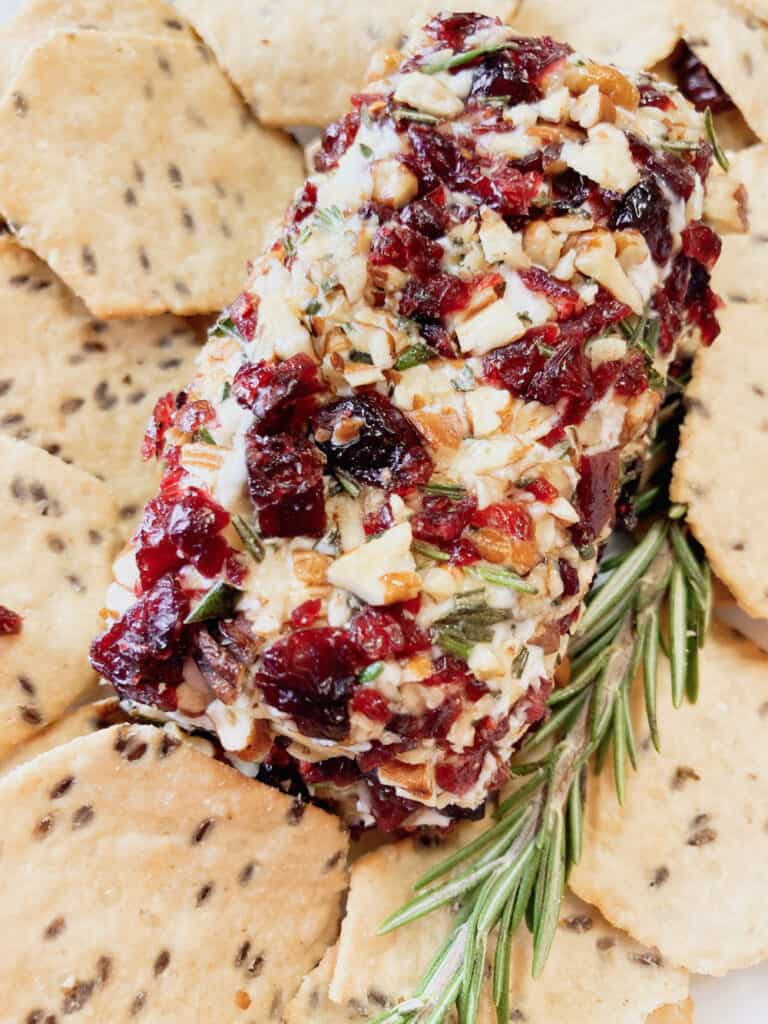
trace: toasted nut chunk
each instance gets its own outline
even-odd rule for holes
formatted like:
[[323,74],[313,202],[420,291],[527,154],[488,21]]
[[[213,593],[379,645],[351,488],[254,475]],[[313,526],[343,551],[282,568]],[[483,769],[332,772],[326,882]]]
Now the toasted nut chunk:
[[421,590],[421,579],[417,572],[402,572],[386,573],[381,578],[385,594],[385,604],[390,604],[410,600],[418,596]]
[[484,206],[481,216],[480,240],[485,258],[488,263],[504,262],[508,266],[518,269],[525,269],[530,267],[530,259],[523,250],[521,232],[513,232],[502,218],[494,211]]
[[560,258],[563,243],[544,221],[532,221],[526,226],[523,236],[523,249],[533,262],[541,265],[550,270],[554,269]]
[[364,80],[366,84],[377,81],[390,75],[397,70],[403,58],[403,54],[399,50],[391,49],[382,49],[374,52],[368,67]]
[[428,797],[431,793],[426,765],[422,764],[407,764],[399,760],[394,760],[386,765],[382,765],[379,770],[379,778],[383,784],[397,786],[421,798]]
[[490,527],[484,527],[473,534],[472,540],[484,559],[495,564],[509,566],[519,573],[528,573],[540,560],[537,543],[533,540],[520,539]]
[[586,129],[590,128],[600,121],[605,122],[614,122],[616,118],[616,109],[610,97],[599,91],[597,85],[592,85],[576,99],[571,103],[570,114],[570,119]]
[[582,233],[593,229],[594,225],[594,221],[590,216],[586,216],[579,214],[571,214],[552,218],[547,222],[551,231],[562,234],[569,234]]
[[418,180],[411,170],[398,160],[390,158],[376,161],[372,167],[372,177],[373,183],[372,198],[384,204],[399,208],[405,205],[418,194]]
[[632,229],[615,232],[616,251],[621,265],[625,272],[629,272],[632,268],[643,264],[650,255],[648,247],[644,237],[639,231]]
[[464,111],[464,104],[454,92],[436,77],[419,72],[413,72],[403,76],[394,95],[395,100],[406,104],[418,110],[437,117],[450,119],[457,116]]
[[410,417],[430,444],[435,448],[444,447],[452,449],[458,448],[465,434],[464,426],[457,412],[452,409],[446,409],[439,412],[427,411],[415,411]]
[[612,233],[601,229],[580,236],[577,247],[577,255],[575,259],[576,268],[587,276],[592,278],[613,294],[616,299],[627,304],[636,314],[641,314],[643,309],[642,299],[638,291],[630,281],[616,257],[616,243]]
[[326,582],[327,569],[331,561],[330,557],[311,550],[300,550],[293,553],[293,570],[296,577],[303,582],[310,585],[318,585]]
[[745,233],[749,230],[748,207],[748,195],[743,184],[727,173],[717,174],[711,173],[708,179],[704,205],[704,219],[718,231],[726,233]]
[[617,68],[589,61],[581,65],[569,65],[565,75],[565,82],[573,94],[580,95],[594,85],[616,105],[634,111],[639,105],[639,90]]

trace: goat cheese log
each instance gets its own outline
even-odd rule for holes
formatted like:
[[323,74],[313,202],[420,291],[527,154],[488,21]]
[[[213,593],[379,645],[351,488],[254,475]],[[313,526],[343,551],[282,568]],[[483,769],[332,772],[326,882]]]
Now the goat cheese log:
[[92,662],[132,709],[214,735],[234,765],[265,778],[294,770],[312,795],[334,803],[353,824],[390,829],[434,825],[481,813],[486,796],[505,782],[509,757],[527,730],[540,720],[612,521],[620,485],[645,454],[669,366],[684,344],[710,343],[718,331],[709,275],[721,243],[702,218],[705,183],[713,156],[701,116],[675,89],[651,77],[593,63],[549,38],[524,38],[494,19],[470,13],[437,16],[400,51],[382,54],[346,117],[326,130],[315,158],[316,171],[297,196],[272,247],[252,267],[248,287],[213,328],[189,389],[159,399],[145,441],[145,455],[166,461],[162,485],[117,565],[105,612],[107,630],[92,646]]

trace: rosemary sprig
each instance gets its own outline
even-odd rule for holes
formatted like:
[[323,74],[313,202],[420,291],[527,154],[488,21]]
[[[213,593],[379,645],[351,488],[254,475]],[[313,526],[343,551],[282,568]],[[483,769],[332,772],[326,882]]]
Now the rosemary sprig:
[[[427,971],[414,997],[381,1015],[372,1024],[441,1024],[452,1005],[457,1008],[459,1024],[476,1024],[487,951],[495,936],[496,948],[492,966],[493,995],[499,1021],[509,1020],[509,964],[513,934],[525,919],[533,936],[533,975],[542,974],[555,935],[567,876],[582,854],[587,765],[592,760],[597,771],[610,759],[618,801],[627,799],[627,767],[637,768],[637,751],[630,710],[633,685],[642,685],[646,719],[654,747],[661,747],[657,716],[659,654],[669,652],[672,698],[676,707],[686,698],[694,702],[698,692],[698,656],[709,622],[712,589],[709,568],[691,540],[684,524],[685,507],[668,504],[665,461],[660,459],[642,483],[655,490],[665,512],[646,524],[627,551],[603,563],[570,646],[571,679],[549,698],[550,717],[537,731],[528,735],[510,767],[515,783],[484,832],[431,869],[416,884],[414,897],[380,925],[382,935],[449,904],[458,907],[453,930]],[[497,611],[487,605],[483,589],[456,596],[453,610],[432,626],[438,644],[469,652],[473,643],[490,636]],[[668,637],[661,631],[662,607],[668,605]],[[667,462],[675,449],[665,440]]]

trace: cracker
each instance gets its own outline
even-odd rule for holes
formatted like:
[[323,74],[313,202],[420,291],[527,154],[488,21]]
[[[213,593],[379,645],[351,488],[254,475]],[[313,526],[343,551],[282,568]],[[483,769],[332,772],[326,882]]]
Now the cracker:
[[730,175],[741,181],[746,188],[749,225],[749,233],[741,236],[726,236],[723,240],[723,250],[713,273],[713,286],[727,302],[768,301],[768,145],[756,145],[732,155]]
[[[349,96],[359,90],[372,53],[379,48],[395,48],[413,16],[425,21],[428,15],[440,9],[467,10],[466,2],[438,3],[433,0],[389,0],[388,4],[350,3],[339,0],[320,0],[310,5],[303,0],[261,0],[256,17],[246,0],[177,0],[176,7],[187,17],[216,54],[218,59],[262,122],[277,125],[324,125],[347,112]],[[517,0],[486,0],[469,5],[471,9],[509,19],[517,8]]]
[[764,470],[768,463],[768,365],[764,340],[768,331],[768,304],[731,304],[720,315],[723,331],[712,348],[701,351],[696,357],[692,381],[685,393],[689,411],[681,431],[681,440],[673,475],[672,500],[688,504],[688,523],[705,550],[713,569],[730,589],[743,609],[756,618],[768,616],[768,535],[765,528],[765,512],[768,499],[768,478]]
[[94,478],[33,447],[0,436],[0,536],[4,537],[3,570],[0,580],[0,603],[24,617],[20,634],[0,637],[0,757],[56,719],[96,679],[88,663],[88,646],[99,627],[98,613],[111,578],[116,507],[105,486]]
[[684,1003],[660,1008],[648,1018],[647,1024],[694,1024],[694,1006],[692,1000],[688,999]]
[[328,991],[335,967],[338,947],[331,947],[316,967],[303,981],[296,995],[285,1010],[284,1024],[306,1024],[310,1021],[314,1024],[352,1024],[369,1019],[368,1014],[353,1005],[340,1005],[331,1001],[328,995]]
[[158,0],[133,0],[129,3],[121,3],[114,0],[28,0],[14,19],[0,28],[0,46],[3,56],[0,72],[0,88],[3,92],[18,71],[28,53],[51,33],[61,29],[74,30],[111,30],[177,39],[184,36],[192,37],[191,28],[178,17],[173,7]]
[[[655,1009],[687,998],[688,975],[665,964],[655,951],[643,948],[607,924],[595,910],[568,893],[564,902],[560,924],[544,976],[534,981],[531,976],[531,938],[524,927],[518,934],[512,951],[511,1020],[523,1020],[531,1024],[547,1024],[554,1020],[600,1024],[642,1024]],[[412,840],[386,846],[362,858],[352,869],[350,890],[329,995],[345,1009],[375,1015],[394,995],[407,996],[446,933],[452,915],[445,909],[383,937],[375,936],[376,925],[412,894],[413,881],[437,860],[441,860],[457,841],[466,842],[482,825],[462,826],[444,848],[429,849]],[[357,1019],[338,1015],[327,1017],[327,1024]],[[320,991],[319,983],[303,993],[306,999]],[[485,1019],[495,1021],[494,1009],[487,1006]]]
[[670,707],[668,679],[662,678],[659,710],[662,754],[651,750],[642,710],[642,686],[635,686],[634,712],[641,759],[623,810],[616,800],[610,771],[590,781],[583,860],[570,877],[574,891],[599,906],[608,919],[646,943],[656,945],[669,960],[695,972],[717,975],[758,962],[768,956],[768,810],[768,657],[749,641],[715,623],[701,655],[701,693],[697,706]]
[[670,54],[680,37],[676,5],[667,0],[643,0],[642,7],[619,3],[614,0],[593,0],[584,6],[555,0],[522,0],[521,8],[513,21],[513,26],[528,35],[549,35],[568,42],[577,50],[593,58],[628,68],[651,68]]
[[765,67],[768,45],[768,26],[733,0],[680,0],[681,14],[684,35],[688,44],[729,94],[749,125],[761,139],[768,142],[768,108],[765,103]]
[[0,772],[6,772],[74,739],[128,720],[120,708],[117,698],[107,698],[100,701],[82,705],[52,724],[45,728],[15,750],[10,757],[0,764]]
[[143,462],[140,455],[141,441],[154,403],[161,394],[178,388],[194,376],[194,361],[199,350],[197,331],[183,320],[170,315],[138,321],[97,321],[46,264],[10,239],[0,246],[0,431],[30,441],[106,481],[118,503],[121,520],[127,528],[144,502],[155,492],[160,464]]
[[139,316],[169,311],[184,314],[217,310],[236,294],[249,257],[260,248],[266,232],[303,178],[301,150],[286,136],[261,128],[251,117],[205,46],[188,40],[158,39],[98,32],[51,35],[30,53],[0,107],[0,208],[23,244],[45,259],[97,316]]
[[0,913],[3,934],[15,940],[6,944],[0,988],[4,1019],[16,1021],[75,1018],[92,1021],[148,1020],[155,1024],[177,1024],[178,1020],[278,1023],[285,1005],[336,934],[345,876],[346,837],[337,819],[246,778],[155,727],[123,725],[87,736],[41,756],[0,780],[0,812],[3,822],[3,871],[14,885],[5,892]]

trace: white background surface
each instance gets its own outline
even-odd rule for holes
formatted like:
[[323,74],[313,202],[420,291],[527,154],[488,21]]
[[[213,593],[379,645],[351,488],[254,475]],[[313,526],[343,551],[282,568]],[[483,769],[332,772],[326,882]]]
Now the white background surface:
[[[734,973],[723,979],[693,978],[693,993],[696,1004],[696,1024],[768,1024],[768,964],[761,967]],[[22,4],[23,0],[0,0],[0,21],[6,21]],[[114,0],[118,4],[128,4],[132,0]],[[701,900],[707,900],[708,894],[702,891]],[[640,8],[643,0],[634,0]],[[471,0],[467,1],[467,9],[471,9]],[[745,857],[749,857],[751,851],[745,850]],[[208,0],[214,4],[218,0]],[[768,905],[764,911],[768,915]],[[561,1024],[552,1020],[551,1024]]]

